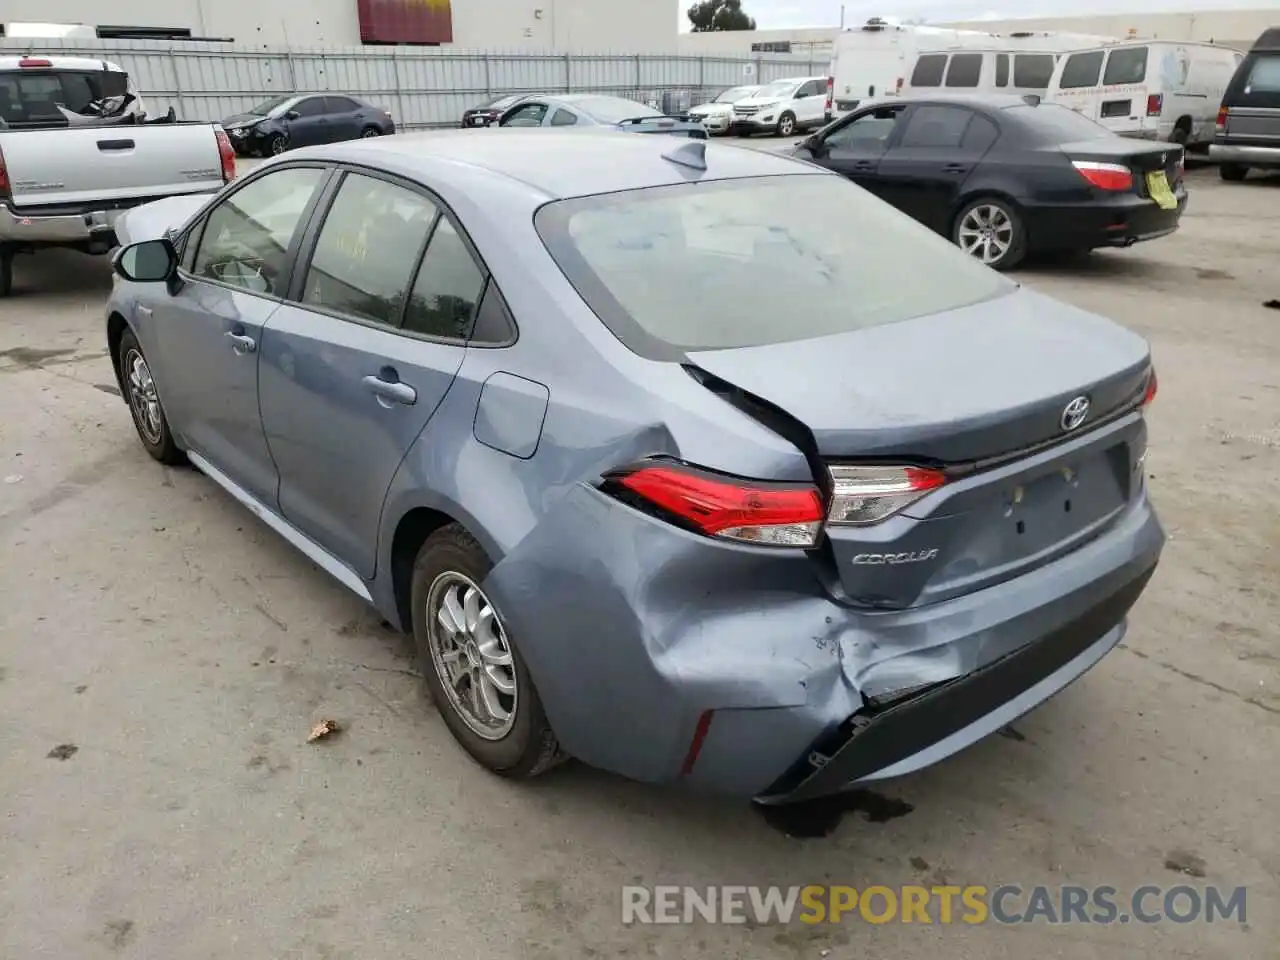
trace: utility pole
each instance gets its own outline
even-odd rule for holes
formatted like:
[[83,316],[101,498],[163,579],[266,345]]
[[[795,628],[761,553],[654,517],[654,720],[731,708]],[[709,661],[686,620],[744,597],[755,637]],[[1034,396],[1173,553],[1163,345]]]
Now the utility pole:
[[840,9],[840,30],[843,31],[845,27],[845,18],[846,8],[844,4],[841,4]]

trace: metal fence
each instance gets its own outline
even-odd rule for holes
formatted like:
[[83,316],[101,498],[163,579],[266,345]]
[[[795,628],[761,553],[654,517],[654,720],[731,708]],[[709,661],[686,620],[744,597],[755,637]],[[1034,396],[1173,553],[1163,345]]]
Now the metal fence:
[[252,48],[220,43],[116,40],[36,41],[0,40],[0,54],[45,53],[84,56],[116,62],[131,74],[152,115],[159,115],[172,105],[181,120],[217,120],[240,113],[269,97],[304,92],[345,91],[391,110],[403,129],[455,126],[465,109],[507,93],[591,92],[619,95],[674,110],[705,102],[727,87],[788,77],[826,74],[828,63],[819,56],[772,54],[746,57],[460,51],[413,47]]

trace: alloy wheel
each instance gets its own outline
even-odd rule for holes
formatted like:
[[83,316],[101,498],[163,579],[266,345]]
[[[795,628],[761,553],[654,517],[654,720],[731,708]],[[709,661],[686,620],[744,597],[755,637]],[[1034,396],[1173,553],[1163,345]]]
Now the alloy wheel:
[[163,431],[161,405],[152,375],[144,358],[138,350],[130,349],[126,354],[123,365],[128,385],[129,401],[136,423],[144,438],[149,444],[156,446],[161,443]]
[[509,733],[514,723],[519,696],[512,652],[503,626],[492,604],[477,584],[461,573],[448,570],[436,577],[429,589],[426,601],[426,621],[432,665],[456,715],[479,737],[492,741],[501,739]]
[[1013,244],[1015,230],[1013,220],[1002,207],[992,204],[982,204],[968,211],[961,220],[957,233],[958,246],[966,253],[979,258],[987,265],[998,263],[1007,255]]

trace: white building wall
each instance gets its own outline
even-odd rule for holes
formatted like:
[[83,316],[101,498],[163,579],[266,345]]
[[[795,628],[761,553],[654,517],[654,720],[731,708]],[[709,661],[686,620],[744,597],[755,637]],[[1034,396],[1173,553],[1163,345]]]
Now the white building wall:
[[[361,43],[356,0],[95,0],[0,0],[0,21],[78,22],[93,25],[168,27],[188,28],[198,36],[232,38],[239,44],[263,46],[349,46]],[[671,53],[676,50],[677,18],[675,8],[665,0],[452,0],[453,46],[462,49]]]

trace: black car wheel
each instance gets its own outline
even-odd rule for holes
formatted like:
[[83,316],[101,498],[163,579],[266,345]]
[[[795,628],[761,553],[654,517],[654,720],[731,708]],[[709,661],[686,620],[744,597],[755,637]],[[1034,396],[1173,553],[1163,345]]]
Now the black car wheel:
[[372,126],[367,126],[361,131],[360,138],[374,138],[380,136],[381,134],[380,130],[376,127]]
[[460,525],[450,524],[428,537],[418,553],[412,576],[412,631],[427,689],[451,734],[476,761],[493,772],[511,778],[528,778],[543,772],[564,759],[528,671],[483,583],[493,566],[480,544]]
[[279,155],[285,152],[287,148],[287,138],[282,134],[278,133],[271,136],[267,145],[267,152],[271,155]]
[[1027,245],[1025,228],[1019,213],[1011,203],[994,197],[984,197],[972,201],[963,208],[955,219],[952,240],[966,253],[979,259],[985,264],[997,270],[1008,270],[1018,265],[1025,257]]
[[144,354],[133,332],[126,329],[120,340],[116,360],[124,396],[129,405],[137,433],[144,447],[152,458],[166,465],[176,465],[185,462],[185,455],[177,446],[172,436],[158,391]]
[[1222,180],[1229,182],[1240,182],[1246,179],[1248,171],[1247,167],[1236,164],[1225,163],[1219,166],[1219,173]]
[[794,135],[796,127],[796,119],[794,115],[789,112],[784,112],[778,120],[777,129],[778,136],[789,137]]

